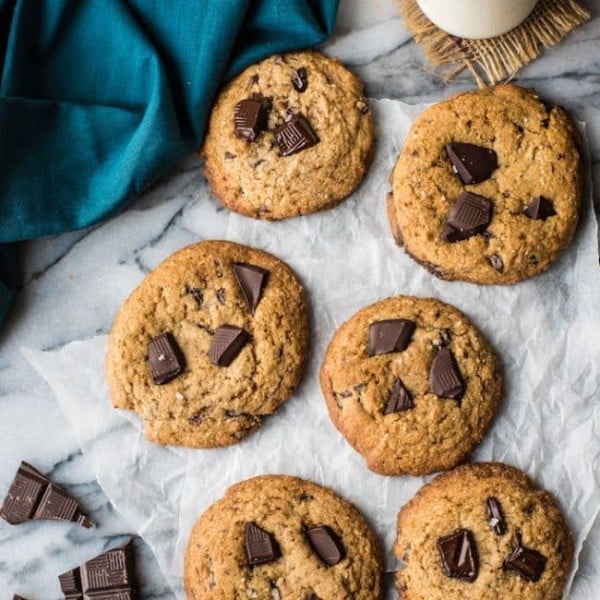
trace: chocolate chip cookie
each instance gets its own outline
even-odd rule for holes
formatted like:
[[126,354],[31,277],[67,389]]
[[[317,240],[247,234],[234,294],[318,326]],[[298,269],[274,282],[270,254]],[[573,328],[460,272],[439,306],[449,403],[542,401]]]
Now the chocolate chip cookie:
[[542,103],[534,91],[511,85],[460,94],[429,108],[415,122],[407,137],[391,178],[393,191],[388,197],[388,215],[394,237],[410,256],[441,278],[451,280],[457,279],[482,284],[509,284],[537,275],[549,267],[572,240],[578,221],[581,191],[581,162],[578,132],[565,110]]
[[361,82],[337,60],[313,51],[304,51],[271,57],[248,68],[228,84],[220,94],[213,108],[203,149],[206,176],[214,191],[223,204],[233,211],[252,217],[273,220],[316,212],[337,205],[358,187],[371,161],[374,137],[372,120]]
[[362,309],[337,329],[329,345],[320,372],[321,386],[332,421],[353,447],[364,457],[370,470],[387,475],[422,474],[450,468],[458,464],[481,442],[499,407],[502,393],[502,379],[497,357],[488,343],[467,317],[454,307],[433,299],[399,296],[386,299]]
[[395,546],[395,555],[406,564],[397,574],[397,589],[404,600],[560,600],[573,559],[573,541],[566,522],[550,493],[536,488],[527,475],[512,467],[498,463],[483,463],[462,466],[440,476],[420,490],[412,500],[402,508],[398,517],[398,536]]
[[225,497],[214,504],[202,515],[192,532],[186,554],[184,580],[187,597],[191,600],[245,600],[249,598],[264,600],[376,600],[380,598],[382,563],[379,547],[375,537],[359,512],[349,503],[329,489],[295,477],[270,475],[253,478],[237,484],[227,490]]
[[167,259],[148,275],[126,301],[117,315],[110,336],[106,361],[108,380],[114,407],[137,411],[144,420],[147,439],[158,443],[203,448],[235,444],[259,427],[264,417],[273,414],[290,395],[300,379],[306,358],[307,338],[307,308],[303,288],[289,267],[275,257],[259,250],[224,241],[206,241],[184,248]]

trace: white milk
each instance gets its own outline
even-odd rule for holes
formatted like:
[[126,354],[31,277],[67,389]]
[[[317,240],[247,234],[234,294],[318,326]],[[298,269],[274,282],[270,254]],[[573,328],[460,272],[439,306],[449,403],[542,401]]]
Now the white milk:
[[505,33],[518,25],[525,20],[535,7],[537,0],[417,0],[419,5],[428,18],[440,28],[458,37],[477,39],[494,37]]

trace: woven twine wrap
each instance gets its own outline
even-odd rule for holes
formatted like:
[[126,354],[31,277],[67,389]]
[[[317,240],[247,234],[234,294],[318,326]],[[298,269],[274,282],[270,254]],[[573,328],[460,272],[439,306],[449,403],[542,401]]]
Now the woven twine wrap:
[[[574,0],[539,0],[533,12],[522,24],[504,35],[489,39],[473,40],[459,38],[442,31],[425,16],[415,0],[399,0],[401,13],[407,27],[412,33],[417,43],[423,47],[427,58],[433,66],[439,68],[445,79],[450,79],[466,68],[472,73],[480,88],[507,81],[514,77],[523,66],[537,58],[547,48],[554,46],[570,32],[590,18],[590,14]],[[439,0],[445,2],[450,0]]]

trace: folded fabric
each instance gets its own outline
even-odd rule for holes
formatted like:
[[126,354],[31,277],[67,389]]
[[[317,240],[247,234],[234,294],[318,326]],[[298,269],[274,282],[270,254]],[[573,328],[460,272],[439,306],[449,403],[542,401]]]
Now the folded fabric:
[[0,97],[0,242],[20,240],[88,226],[111,214],[201,144],[211,102],[223,79],[267,55],[307,47],[321,42],[333,28],[339,0],[82,0],[0,0],[0,63],[2,70]]

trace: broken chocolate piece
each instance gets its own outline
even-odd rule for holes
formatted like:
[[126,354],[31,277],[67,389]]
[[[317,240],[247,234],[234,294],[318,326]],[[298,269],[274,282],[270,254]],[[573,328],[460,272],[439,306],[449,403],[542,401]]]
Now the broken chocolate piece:
[[193,287],[186,287],[186,293],[192,296],[192,297],[195,301],[198,307],[201,308],[203,304],[203,293],[201,289]]
[[498,166],[497,156],[494,150],[481,147],[473,144],[463,143],[451,143],[446,145],[446,152],[460,178],[464,184],[475,184],[487,180]]
[[308,85],[308,81],[306,68],[302,67],[297,69],[292,77],[292,82],[293,86],[299,93],[303,93],[307,89]]
[[59,576],[60,585],[66,600],[86,600],[90,599],[105,600],[134,600],[137,596],[134,570],[132,541],[130,540],[125,543],[110,550],[90,560],[76,568]]
[[497,535],[502,536],[506,531],[506,526],[499,501],[495,497],[491,497],[486,500],[487,513],[490,525]]
[[235,132],[237,137],[249,141],[255,141],[258,135],[267,128],[268,115],[270,108],[270,104],[269,100],[263,97],[258,96],[242,100],[235,106],[234,113],[234,122]]
[[281,156],[288,156],[308,148],[317,144],[320,140],[305,117],[301,115],[294,115],[291,119],[280,126],[275,131],[275,135],[277,143],[280,149]]
[[432,391],[435,394],[442,397],[460,400],[464,393],[464,385],[454,357],[451,351],[446,347],[442,347],[437,353],[431,364],[429,378]]
[[476,546],[473,534],[470,530],[464,529],[458,529],[450,535],[440,538],[437,543],[441,558],[442,570],[446,576],[472,582],[477,578],[479,566]]
[[391,319],[371,323],[369,327],[368,354],[372,356],[394,352],[400,352],[405,350],[409,345],[416,326],[414,322],[406,319]]
[[249,334],[242,329],[231,325],[224,325],[217,328],[212,338],[210,347],[208,353],[212,363],[219,366],[229,366],[237,356],[250,338]]
[[173,379],[183,371],[185,367],[185,361],[182,352],[170,331],[157,336],[150,341],[148,348],[148,367],[153,384],[160,385],[167,383]]
[[268,275],[268,271],[260,267],[253,265],[241,263],[236,263],[234,266],[234,274],[250,310],[253,315],[260,301],[265,283]]
[[393,386],[388,400],[384,409],[384,416],[391,413],[402,412],[414,408],[414,404],[410,394],[404,385],[400,378],[397,378]]
[[247,559],[250,566],[259,565],[277,560],[281,556],[279,547],[273,535],[261,528],[255,522],[250,522],[245,525],[244,539]]
[[490,223],[492,214],[492,204],[490,200],[481,196],[467,192],[463,192],[458,198],[452,206],[449,211],[446,223],[443,232],[443,236],[444,240],[451,243],[463,240],[484,232]]
[[522,545],[522,538],[520,533],[515,534],[515,547],[509,556],[503,561],[503,570],[513,570],[524,580],[530,582],[537,582],[545,569],[547,558],[535,550],[527,548]]
[[544,220],[556,214],[551,201],[541,195],[533,198],[524,212],[525,215],[532,219],[540,220]]
[[86,528],[90,528],[94,525],[86,516],[81,513],[78,503],[72,498],[60,487],[53,483],[46,477],[31,465],[23,461],[20,466],[10,487],[7,495],[0,509],[0,516],[9,523],[15,525],[31,520],[62,520],[75,522]]
[[345,550],[340,540],[330,527],[326,526],[317,526],[305,531],[311,546],[315,552],[324,563],[330,566],[334,566],[344,559],[345,555]]

